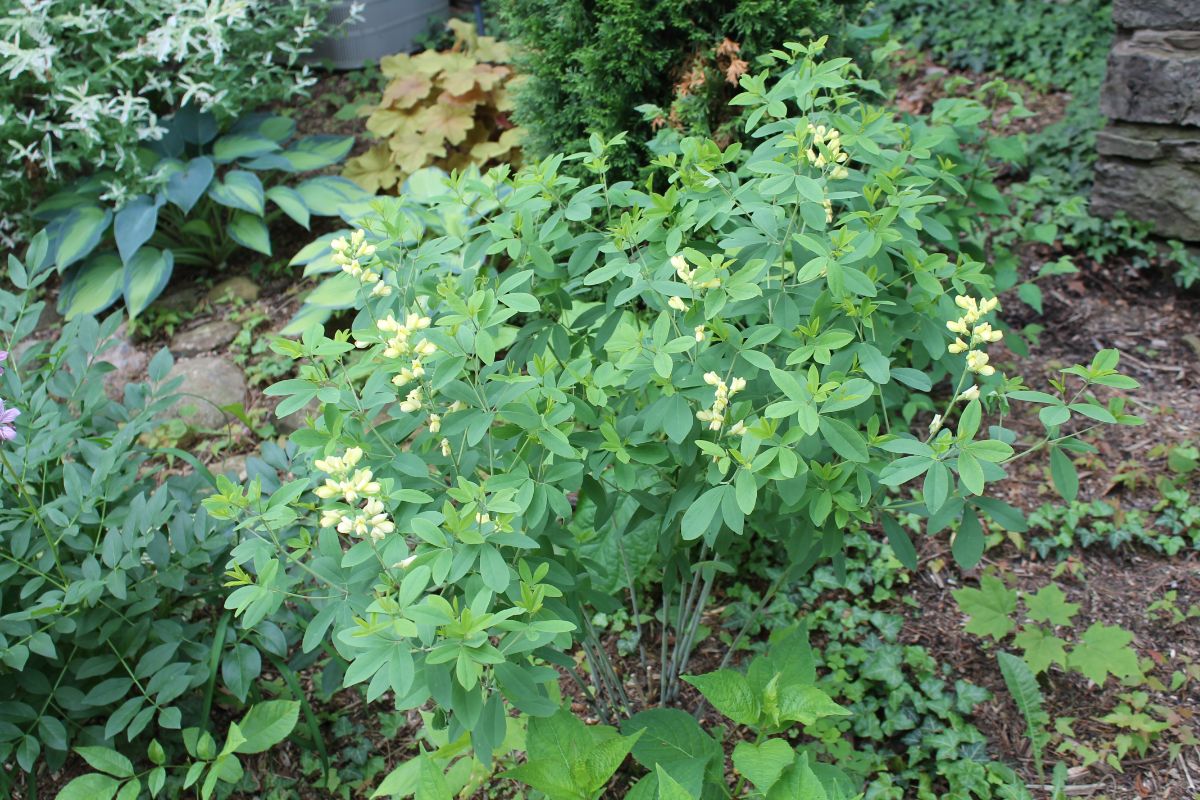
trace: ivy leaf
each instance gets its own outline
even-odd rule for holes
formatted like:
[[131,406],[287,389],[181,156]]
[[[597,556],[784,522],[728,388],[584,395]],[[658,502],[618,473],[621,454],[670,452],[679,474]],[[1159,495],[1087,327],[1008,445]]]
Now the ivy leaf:
[[1047,622],[1056,626],[1065,626],[1070,624],[1072,619],[1080,608],[1079,604],[1067,602],[1065,594],[1057,585],[1048,584],[1040,589],[1036,594],[1025,594],[1024,598],[1028,611],[1030,619],[1037,622]]
[[1083,635],[1080,642],[1070,653],[1067,660],[1070,667],[1080,672],[1098,685],[1102,685],[1109,673],[1119,678],[1127,678],[1140,674],[1136,652],[1130,645],[1133,639],[1132,634],[1117,626],[1109,626],[1098,622],[1092,624]]
[[961,611],[970,617],[964,628],[967,632],[983,636],[989,636],[998,641],[1014,629],[1012,617],[1017,607],[1017,593],[1006,587],[1000,579],[990,575],[982,577],[979,589],[967,588],[956,590],[952,594]]

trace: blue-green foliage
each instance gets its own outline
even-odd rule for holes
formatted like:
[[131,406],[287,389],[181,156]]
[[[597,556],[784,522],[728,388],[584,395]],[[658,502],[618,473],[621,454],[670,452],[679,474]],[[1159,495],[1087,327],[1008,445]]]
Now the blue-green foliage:
[[154,176],[153,191],[123,200],[117,208],[110,204],[110,176],[103,172],[78,182],[43,202],[34,213],[44,223],[48,241],[46,260],[65,276],[58,307],[67,318],[102,312],[122,297],[130,316],[137,316],[164,290],[177,264],[212,270],[221,269],[240,247],[271,257],[272,251],[269,224],[282,213],[307,229],[312,216],[334,216],[370,197],[364,190],[346,179],[329,176],[312,177],[292,187],[281,181],[289,175],[323,169],[341,161],[351,149],[353,137],[313,136],[295,138],[295,122],[282,116],[256,115],[243,118],[221,136],[215,116],[186,107],[171,118],[164,138],[143,149],[140,156]]
[[[179,729],[187,722],[205,718],[220,673],[224,696],[246,701],[268,651],[284,656],[288,649],[281,630],[264,622],[255,634],[236,630],[222,610],[225,593],[220,576],[234,541],[232,531],[216,524],[198,504],[212,481],[192,457],[181,453],[191,474],[163,477],[162,456],[141,444],[177,400],[166,377],[173,362],[165,349],[150,362],[148,382],[126,384],[120,401],[106,396],[103,376],[112,369],[103,361],[121,317],[113,314],[103,323],[88,315],[66,323],[56,341],[27,343],[45,306],[30,302],[31,292],[0,292],[0,348],[12,351],[0,380],[0,395],[7,406],[21,410],[14,439],[0,443],[0,757],[29,773],[44,759],[51,769],[60,768],[72,746],[101,744],[126,749],[132,740]],[[12,258],[8,274],[21,289],[39,287],[51,273],[32,274]],[[0,772],[0,789],[11,787],[13,772]]]

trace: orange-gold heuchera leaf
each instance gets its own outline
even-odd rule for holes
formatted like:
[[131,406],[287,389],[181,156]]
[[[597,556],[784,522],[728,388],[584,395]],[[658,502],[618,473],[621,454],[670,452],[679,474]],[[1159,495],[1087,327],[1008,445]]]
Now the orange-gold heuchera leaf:
[[503,132],[497,141],[483,141],[472,146],[469,152],[472,160],[481,164],[496,160],[509,153],[515,148],[519,147],[520,143],[524,136],[525,132],[523,128],[513,128]]
[[439,102],[422,110],[417,116],[417,124],[422,131],[430,135],[435,135],[451,144],[459,144],[466,138],[474,124],[473,107]]
[[440,85],[450,93],[454,95],[461,95],[470,92],[477,86],[484,91],[489,91],[506,78],[509,73],[508,67],[479,63],[466,70],[450,72],[446,71],[440,77]]
[[472,55],[480,61],[499,64],[511,62],[511,47],[506,43],[498,41],[493,37],[480,37],[472,51]]
[[370,133],[379,138],[384,138],[394,136],[408,136],[416,133],[419,129],[414,112],[381,108],[372,112],[367,121],[366,128]]
[[385,78],[392,79],[399,78],[409,74],[415,69],[413,62],[413,57],[406,53],[400,53],[394,55],[386,56],[381,59],[380,64],[381,72]]
[[402,137],[393,137],[388,144],[392,160],[404,174],[410,174],[425,166],[434,159],[444,157],[447,152],[442,136],[430,133],[422,135],[414,135]]
[[413,71],[392,81],[384,90],[382,99],[381,106],[389,106],[396,109],[406,109],[411,108],[427,97],[433,87],[433,83],[429,76],[422,73]]
[[343,175],[372,193],[390,189],[396,185],[402,176],[401,172],[393,162],[391,152],[387,144],[378,144],[359,156],[351,159],[347,162]]

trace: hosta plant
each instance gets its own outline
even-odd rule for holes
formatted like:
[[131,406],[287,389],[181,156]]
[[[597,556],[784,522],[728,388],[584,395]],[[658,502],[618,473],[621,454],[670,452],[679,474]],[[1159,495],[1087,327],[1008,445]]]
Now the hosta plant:
[[456,19],[448,23],[454,33],[454,46],[443,52],[428,50],[414,56],[404,53],[382,58],[381,71],[387,79],[379,105],[366,109],[368,133],[382,141],[348,162],[344,174],[369,191],[394,190],[411,173],[431,164],[453,170],[469,164],[486,165],[515,161],[523,131],[507,120],[511,105],[508,89],[513,77],[508,46],[492,37],[479,36],[470,22]]
[[220,270],[239,247],[269,256],[272,252],[269,224],[282,213],[307,228],[313,215],[333,216],[368,198],[368,194],[352,182],[333,176],[312,177],[293,185],[285,181],[292,175],[322,169],[340,162],[352,148],[352,137],[317,136],[295,137],[295,122],[280,116],[256,115],[243,118],[222,135],[215,116],[187,107],[168,122],[165,136],[140,152],[155,176],[156,190],[127,199],[118,209],[104,200],[106,177],[102,174],[79,182],[42,203],[34,213],[45,222],[49,244],[48,259],[64,277],[58,308],[68,318],[102,311],[123,297],[129,315],[136,318],[163,290],[177,264]]
[[5,3],[0,13],[0,57],[5,81],[0,86],[0,140],[3,151],[0,170],[0,242],[9,245],[8,237],[29,223],[23,212],[30,204],[67,183],[96,170],[109,171],[104,192],[115,202],[145,191],[148,168],[137,155],[139,149],[163,136],[165,116],[189,102],[227,122],[257,107],[303,94],[317,78],[299,62],[315,40],[330,32],[324,0],[149,0],[115,6],[86,0],[21,0]]
[[[391,692],[402,710],[432,702],[452,741],[468,731],[476,756],[486,762],[501,742],[509,709],[543,717],[560,674],[576,684],[593,715],[611,724],[645,707],[678,699],[714,588],[746,545],[770,551],[785,565],[768,594],[823,559],[839,560],[846,532],[885,524],[903,561],[916,562],[896,513],[919,514],[929,535],[949,535],[957,562],[971,568],[984,553],[983,518],[1020,526],[1021,513],[986,493],[1015,457],[1049,448],[1067,477],[1081,426],[1131,421],[1119,396],[1101,400],[1093,392],[1136,385],[1116,372],[1115,352],[1069,370],[1053,393],[1033,391],[1003,371],[1002,330],[988,268],[957,248],[995,191],[968,149],[982,111],[971,101],[950,103],[938,118],[909,125],[865,101],[870,93],[847,60],[819,61],[820,43],[778,54],[788,65],[780,80],[743,76],[740,96],[757,147],[745,154],[691,138],[661,161],[669,180],[648,189],[604,180],[608,144],[596,138],[581,161],[598,179],[587,187],[559,172],[562,156],[510,171],[452,175],[417,208],[401,199],[378,202],[363,235],[334,243],[348,275],[358,282],[355,317],[332,336],[316,325],[275,347],[300,361],[297,377],[271,387],[283,415],[318,400],[322,412],[291,441],[312,459],[312,474],[297,476],[272,495],[226,482],[205,507],[255,534],[232,552],[230,609],[253,618],[294,595],[309,595],[317,611],[302,644],[309,651],[327,640],[348,663],[344,683],[364,686],[368,702]],[[627,601],[637,629],[636,655],[619,670],[591,623],[595,611],[614,611]],[[1003,424],[1010,405],[1041,402],[1045,434],[1024,440]],[[421,237],[423,220],[441,217],[437,235]],[[932,410],[909,428],[903,408]]]

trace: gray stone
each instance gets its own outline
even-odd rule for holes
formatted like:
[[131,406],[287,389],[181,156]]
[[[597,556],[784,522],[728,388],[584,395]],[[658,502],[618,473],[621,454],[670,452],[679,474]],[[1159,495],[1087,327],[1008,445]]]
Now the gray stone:
[[195,429],[218,429],[235,420],[219,410],[219,406],[245,402],[247,388],[244,375],[239,368],[224,358],[213,356],[201,356],[177,360],[169,375],[169,380],[182,375],[183,379],[177,391],[181,396],[173,408],[174,413]]
[[1113,7],[1113,17],[1116,24],[1122,28],[1135,29],[1155,28],[1162,29],[1200,29],[1200,3],[1195,0],[1115,0]]
[[243,276],[235,276],[220,282],[210,289],[207,296],[208,300],[213,303],[226,302],[232,298],[239,299],[246,302],[252,302],[258,299],[260,292],[259,286],[251,280]]
[[1194,162],[1200,161],[1200,128],[1129,123],[1113,121],[1097,134],[1097,151],[1102,156],[1112,156],[1143,161],[1152,161],[1166,158],[1177,161]]
[[210,472],[215,476],[220,475],[225,475],[236,481],[242,481],[246,479],[247,475],[247,457],[244,455],[234,455],[221,460],[213,464],[209,467]]
[[215,350],[228,344],[239,334],[240,326],[225,320],[213,320],[177,334],[171,340],[170,351],[177,356],[190,356]]
[[150,355],[132,344],[128,336],[127,323],[122,323],[117,329],[112,338],[101,346],[102,351],[99,358],[115,367],[114,371],[105,375],[103,381],[106,394],[117,401],[123,399],[125,384],[141,380],[150,359]]
[[1153,222],[1156,235],[1193,241],[1200,240],[1200,164],[1175,162],[1166,160],[1140,162],[1114,157],[1101,157],[1097,162],[1091,209],[1097,216],[1108,217],[1122,210],[1136,218]]
[[199,290],[194,286],[187,286],[174,289],[164,294],[153,304],[161,308],[184,312],[195,312],[200,304],[202,296]]
[[1123,121],[1183,125],[1200,125],[1200,49],[1178,47],[1177,42],[1200,46],[1200,34],[1177,32],[1170,34],[1153,31],[1140,31],[1131,37],[1117,41],[1109,55],[1107,73],[1101,96],[1101,110],[1109,118]]

